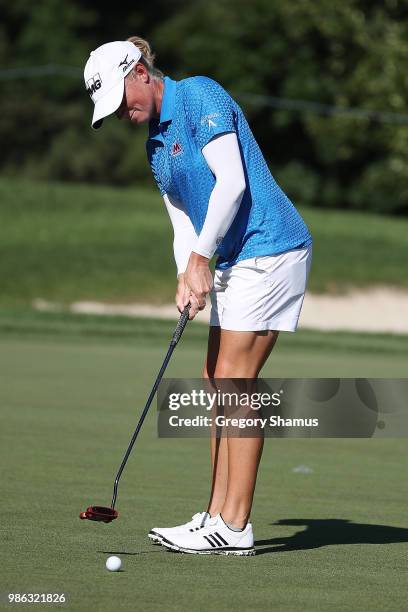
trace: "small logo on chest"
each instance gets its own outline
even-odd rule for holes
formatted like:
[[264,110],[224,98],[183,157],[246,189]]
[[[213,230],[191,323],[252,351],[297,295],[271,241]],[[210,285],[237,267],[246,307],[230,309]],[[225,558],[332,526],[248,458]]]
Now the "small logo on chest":
[[175,156],[180,155],[183,151],[182,145],[178,142],[174,142],[171,148],[171,156]]

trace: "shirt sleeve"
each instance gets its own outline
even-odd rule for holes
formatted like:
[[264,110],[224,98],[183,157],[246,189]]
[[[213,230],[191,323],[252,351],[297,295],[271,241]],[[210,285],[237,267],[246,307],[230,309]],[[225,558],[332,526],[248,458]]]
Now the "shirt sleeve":
[[230,227],[238,211],[246,186],[245,177],[238,140],[235,133],[227,133],[212,139],[203,149],[203,155],[216,178],[216,182],[210,197],[206,217],[201,232],[192,249],[193,251],[210,259]]
[[188,112],[189,112],[193,136],[199,148],[202,149],[207,144],[216,136],[228,132],[236,132],[236,114],[234,108],[234,102],[230,95],[215,81],[206,77],[196,77],[192,79],[188,96]]
[[155,179],[156,186],[157,186],[159,190],[161,195],[164,197],[165,193],[165,191],[161,183],[160,179],[153,170],[152,170],[154,181]]
[[163,198],[172,223],[174,234],[173,248],[174,252],[174,256],[177,268],[177,274],[184,273],[187,267],[188,261],[193,247],[197,240],[197,235],[191,222],[181,203],[173,198],[170,198],[168,194],[164,194]]

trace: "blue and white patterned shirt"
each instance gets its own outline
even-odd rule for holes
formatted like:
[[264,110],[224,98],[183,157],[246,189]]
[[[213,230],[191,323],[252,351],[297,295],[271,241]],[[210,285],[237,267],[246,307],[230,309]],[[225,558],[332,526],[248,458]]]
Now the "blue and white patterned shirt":
[[217,250],[218,257],[216,268],[225,269],[242,260],[254,257],[278,254],[296,248],[306,247],[312,243],[312,238],[304,221],[292,203],[275,181],[240,107],[218,83],[204,76],[196,76],[177,81],[165,77],[160,119],[149,121],[149,137],[146,144],[148,158],[154,177],[162,195],[167,194],[182,203],[198,236],[204,223],[210,196],[215,184],[215,179],[202,153],[202,149],[215,135],[235,131],[239,142],[246,181],[246,189],[237,214]]

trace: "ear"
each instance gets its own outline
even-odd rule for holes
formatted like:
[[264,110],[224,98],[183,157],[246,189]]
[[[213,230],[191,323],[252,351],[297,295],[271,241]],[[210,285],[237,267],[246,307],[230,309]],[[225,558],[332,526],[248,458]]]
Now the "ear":
[[150,79],[150,76],[148,72],[146,67],[141,63],[137,63],[134,67],[132,71],[133,78],[143,82],[144,83],[149,83]]

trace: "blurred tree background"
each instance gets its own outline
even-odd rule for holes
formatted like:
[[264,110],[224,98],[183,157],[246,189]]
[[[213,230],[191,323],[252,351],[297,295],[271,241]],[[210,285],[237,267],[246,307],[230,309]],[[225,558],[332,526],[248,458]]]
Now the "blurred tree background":
[[274,175],[296,203],[331,208],[354,208],[394,214],[408,214],[408,109],[408,3],[402,0],[345,0],[339,4],[324,0],[250,0],[193,0],[189,2],[153,0],[144,5],[124,0],[114,7],[85,0],[38,0],[34,3],[0,0],[2,18],[0,26],[0,142],[1,175],[40,179],[130,185],[153,184],[145,154],[146,128],[135,128],[110,118],[98,133],[90,129],[92,106],[83,84],[82,69],[90,51],[104,42],[139,35],[148,39],[157,55],[157,66],[176,80],[202,73],[219,81],[241,104]]

